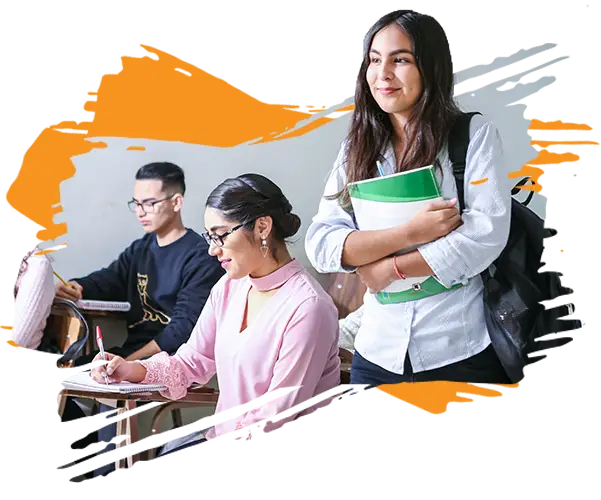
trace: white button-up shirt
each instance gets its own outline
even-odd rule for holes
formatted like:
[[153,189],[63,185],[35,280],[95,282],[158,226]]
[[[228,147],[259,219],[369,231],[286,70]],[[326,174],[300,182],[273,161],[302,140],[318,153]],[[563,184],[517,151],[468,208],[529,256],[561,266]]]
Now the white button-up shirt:
[[[467,152],[464,189],[465,209],[462,215],[463,225],[442,238],[417,248],[438,280],[448,288],[460,282],[466,285],[457,289],[417,300],[396,304],[381,305],[368,290],[364,298],[365,308],[354,347],[364,358],[393,373],[402,374],[405,358],[408,353],[414,372],[430,370],[466,359],[484,350],[491,343],[484,319],[483,284],[479,275],[500,255],[508,240],[511,210],[511,186],[503,160],[503,150],[499,132],[493,124],[481,115],[474,115],[470,125],[470,144]],[[327,273],[353,271],[341,265],[342,252],[346,236],[358,228],[352,214],[342,209],[337,200],[321,199],[318,212],[307,232],[305,246],[308,258],[318,272]],[[443,197],[448,200],[457,197],[457,190],[446,146],[437,158],[442,168],[436,170]],[[335,194],[342,189],[346,181],[344,148],[343,144],[326,184],[324,196]],[[389,146],[384,156],[383,168],[386,175],[394,173],[396,162],[393,147]],[[487,178],[486,182],[474,185],[470,183]]]

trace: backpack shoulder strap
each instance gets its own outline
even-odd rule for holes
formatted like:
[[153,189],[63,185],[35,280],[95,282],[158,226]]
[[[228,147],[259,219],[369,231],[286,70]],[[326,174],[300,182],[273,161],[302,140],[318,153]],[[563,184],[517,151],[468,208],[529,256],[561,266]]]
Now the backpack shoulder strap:
[[470,112],[459,115],[452,127],[449,135],[448,148],[449,158],[451,162],[454,176],[455,177],[459,202],[461,211],[465,209],[464,196],[464,178],[467,152],[469,144],[469,128],[472,117],[477,114],[482,114],[478,112]]

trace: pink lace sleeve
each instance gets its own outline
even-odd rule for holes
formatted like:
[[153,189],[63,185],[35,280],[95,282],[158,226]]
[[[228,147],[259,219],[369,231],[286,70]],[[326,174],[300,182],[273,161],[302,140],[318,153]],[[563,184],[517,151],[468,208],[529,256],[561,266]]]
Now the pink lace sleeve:
[[172,356],[170,356],[165,352],[161,352],[145,360],[138,361],[146,368],[146,375],[141,384],[161,384],[167,387],[167,391],[161,391],[160,394],[167,398],[176,400],[184,397],[187,393],[187,389],[191,384],[186,375],[180,362]]

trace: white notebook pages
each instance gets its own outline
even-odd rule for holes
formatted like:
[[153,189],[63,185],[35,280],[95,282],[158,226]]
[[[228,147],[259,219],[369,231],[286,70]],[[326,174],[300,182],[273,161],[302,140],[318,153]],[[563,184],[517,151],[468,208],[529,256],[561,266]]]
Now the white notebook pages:
[[142,384],[125,382],[108,384],[99,383],[92,379],[89,371],[85,371],[74,375],[62,382],[63,386],[68,389],[97,392],[112,393],[128,394],[146,392],[156,392],[167,389],[165,386],[157,384]]
[[119,312],[128,312],[131,308],[131,304],[128,302],[106,301],[94,300],[81,300],[77,302],[77,306],[83,310],[96,311]]

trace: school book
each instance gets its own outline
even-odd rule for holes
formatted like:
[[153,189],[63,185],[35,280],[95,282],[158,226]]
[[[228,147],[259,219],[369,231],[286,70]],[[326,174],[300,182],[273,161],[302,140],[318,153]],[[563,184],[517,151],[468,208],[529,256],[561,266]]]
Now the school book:
[[[407,223],[430,203],[442,199],[442,194],[436,178],[433,165],[408,171],[361,181],[349,184],[348,188],[356,222],[359,230],[375,230],[386,229]],[[443,287],[434,277],[411,277],[404,280],[395,280],[387,287],[375,295],[381,304],[403,302],[407,300],[411,300],[405,292],[411,290],[416,292],[415,298],[419,298],[423,286],[430,296],[434,288]],[[416,247],[404,249],[401,253],[406,253]]]
[[75,374],[62,382],[63,386],[68,389],[84,391],[127,394],[162,391],[168,389],[164,386],[159,384],[142,384],[123,382],[110,384],[98,383],[92,378],[89,371],[86,371]]
[[128,302],[106,301],[94,300],[79,300],[77,303],[78,307],[83,310],[94,311],[119,312],[128,312],[131,308],[131,304]]

